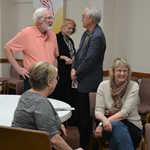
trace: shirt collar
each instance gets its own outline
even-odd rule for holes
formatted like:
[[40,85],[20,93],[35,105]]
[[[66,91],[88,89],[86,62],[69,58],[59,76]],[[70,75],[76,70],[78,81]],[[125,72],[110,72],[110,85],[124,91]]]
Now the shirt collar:
[[49,37],[48,33],[44,34],[42,34],[36,26],[34,26],[34,30],[36,34],[37,37],[40,37],[44,39],[45,40],[47,40],[48,36]]

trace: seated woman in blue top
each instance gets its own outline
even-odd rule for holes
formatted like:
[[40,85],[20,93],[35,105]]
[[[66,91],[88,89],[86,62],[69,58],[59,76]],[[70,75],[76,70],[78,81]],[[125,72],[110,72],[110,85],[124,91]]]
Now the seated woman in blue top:
[[138,94],[139,88],[138,84],[135,82],[130,80],[131,75],[131,71],[130,67],[126,61],[122,58],[119,58],[115,59],[112,66],[110,70],[110,80],[106,80],[100,83],[100,84],[97,91],[96,100],[96,106],[95,113],[96,119],[100,121],[99,125],[97,127],[95,132],[96,136],[101,136],[105,139],[109,141],[110,147],[111,150],[133,150],[137,148],[140,142],[142,134],[142,126],[141,119],[138,113],[138,108],[139,98]]
[[[72,150],[72,149],[64,140],[60,135],[60,130],[62,134],[66,135],[66,131],[64,125],[62,125],[60,120],[58,116],[51,103],[48,101],[47,96],[53,92],[57,83],[57,69],[52,65],[51,65],[47,62],[38,62],[32,66],[29,73],[30,77],[29,79],[32,88],[24,93],[21,97],[18,104],[15,112],[13,121],[12,126],[14,127],[18,127],[31,129],[47,131],[49,133],[50,141],[51,142],[53,147],[57,150]],[[80,147],[78,150],[82,150]]]

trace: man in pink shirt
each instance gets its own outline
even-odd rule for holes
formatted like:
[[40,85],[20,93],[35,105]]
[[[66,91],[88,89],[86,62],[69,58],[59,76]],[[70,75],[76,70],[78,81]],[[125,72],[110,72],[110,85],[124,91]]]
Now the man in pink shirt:
[[[24,79],[24,91],[25,91],[30,88],[28,81],[29,76],[28,73],[29,68],[35,63],[39,61],[46,61],[56,66],[57,65],[58,49],[57,45],[56,34],[51,30],[50,29],[53,23],[53,17],[52,13],[49,9],[45,8],[39,8],[37,9],[36,9],[33,15],[33,20],[34,24],[35,25],[24,28],[23,30],[16,34],[16,36],[11,39],[5,46],[5,49],[6,55],[9,61],[16,70]],[[14,56],[17,52],[22,52],[24,56],[24,58],[23,63],[24,67],[20,66],[17,62]]]

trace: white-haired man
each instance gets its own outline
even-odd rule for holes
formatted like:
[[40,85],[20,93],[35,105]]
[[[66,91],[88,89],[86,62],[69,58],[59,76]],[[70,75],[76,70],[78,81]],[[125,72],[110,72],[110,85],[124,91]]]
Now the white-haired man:
[[[7,57],[9,61],[16,70],[24,79],[24,91],[25,91],[30,88],[30,85],[28,81],[29,76],[28,73],[29,68],[35,63],[39,61],[48,61],[50,64],[57,65],[58,47],[57,45],[56,34],[51,30],[50,29],[53,23],[53,16],[51,11],[46,8],[40,8],[36,9],[33,15],[33,20],[34,24],[35,25],[24,28],[23,30],[16,34],[16,36],[11,39],[5,46],[5,52]],[[23,63],[24,67],[20,66],[15,59],[14,54],[18,52],[22,52],[24,56],[24,58]]]
[[91,8],[85,8],[82,14],[82,22],[83,26],[86,30],[83,34],[81,39],[79,48],[75,56],[75,58],[72,65],[72,72],[71,76],[74,83],[78,82],[77,87],[77,91],[78,91],[76,100],[77,108],[78,112],[79,112],[78,116],[79,120],[80,142],[80,146],[87,150],[87,146],[89,141],[91,130],[90,131],[91,126],[89,104],[89,94],[96,91],[99,84],[102,81],[103,77],[103,65],[104,55],[106,47],[106,43],[104,34],[100,26],[98,25],[101,19],[101,15],[99,11],[97,9]]

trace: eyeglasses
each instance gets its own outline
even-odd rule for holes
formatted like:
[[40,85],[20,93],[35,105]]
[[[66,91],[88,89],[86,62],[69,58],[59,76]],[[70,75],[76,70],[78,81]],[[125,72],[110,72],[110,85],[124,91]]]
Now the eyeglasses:
[[124,73],[128,73],[128,69],[116,69],[115,71],[119,73],[123,72]]
[[55,18],[53,16],[49,16],[47,17],[42,17],[45,19],[50,20]]

